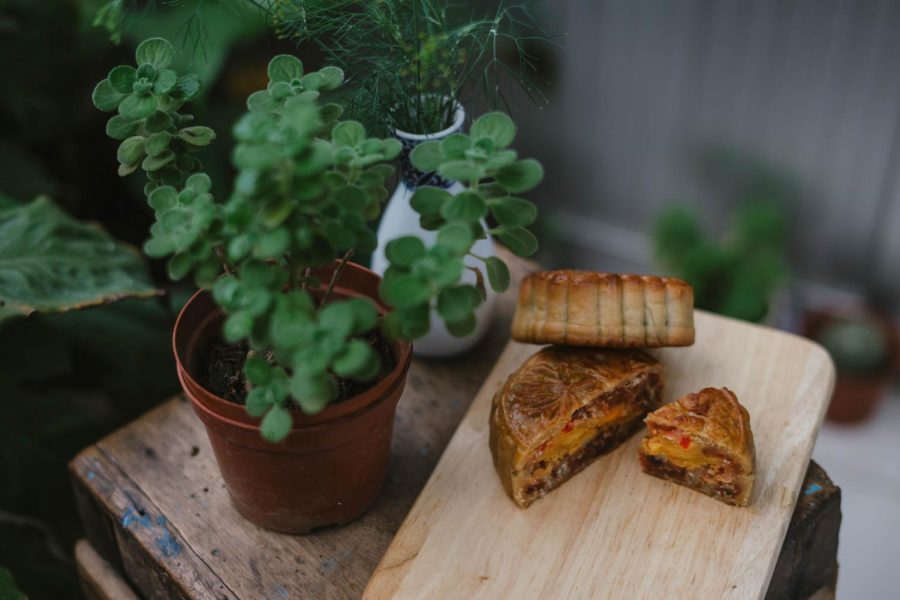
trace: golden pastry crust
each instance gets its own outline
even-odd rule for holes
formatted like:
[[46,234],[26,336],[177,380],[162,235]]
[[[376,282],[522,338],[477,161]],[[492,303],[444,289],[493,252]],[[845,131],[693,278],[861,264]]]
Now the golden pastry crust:
[[524,507],[565,481],[598,456],[617,446],[640,428],[641,419],[659,404],[662,391],[662,364],[639,350],[611,350],[550,346],[533,355],[509,378],[493,398],[490,420],[490,444],[495,466],[506,491],[518,505]]
[[744,505],[748,503],[755,475],[755,448],[748,412],[730,389],[705,388],[696,393],[689,394],[649,414],[645,420],[650,434],[643,440],[639,451],[642,466],[646,472],[686,485],[731,504]]
[[549,343],[582,346],[625,347],[690,346],[694,340],[693,309],[693,289],[685,281],[674,278],[566,270],[533,273],[524,278],[520,287],[518,303],[512,327],[512,337],[517,341],[542,344]]

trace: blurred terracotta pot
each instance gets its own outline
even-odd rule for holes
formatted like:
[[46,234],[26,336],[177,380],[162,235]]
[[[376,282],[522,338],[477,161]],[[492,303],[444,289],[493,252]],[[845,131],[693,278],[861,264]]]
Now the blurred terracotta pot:
[[[364,513],[378,498],[386,477],[395,409],[404,387],[411,358],[411,345],[405,342],[394,342],[391,347],[395,367],[363,393],[325,408],[322,412],[311,416],[295,410],[293,429],[282,443],[272,444],[262,439],[259,419],[248,415],[244,407],[213,394],[197,383],[196,374],[211,345],[221,339],[221,328],[224,316],[208,292],[200,291],[187,302],[178,316],[173,335],[173,344],[179,380],[196,413],[204,424],[232,502],[239,512],[251,521],[265,528],[290,533],[305,533],[316,527],[347,523]],[[369,297],[383,314],[388,310],[378,296],[379,275],[358,265],[348,262],[334,288],[335,297]],[[332,270],[331,267],[312,273],[323,281],[329,281]]]
[[[866,309],[865,314],[868,319],[877,324],[886,342],[887,359],[883,368],[867,373],[857,373],[838,370],[833,394],[826,416],[829,421],[845,423],[857,423],[868,419],[884,397],[896,371],[900,350],[900,344],[895,326],[890,319]],[[808,338],[817,339],[824,328],[833,321],[847,315],[847,311],[808,310],[804,317],[804,333]],[[860,310],[856,309],[850,312],[858,314]]]

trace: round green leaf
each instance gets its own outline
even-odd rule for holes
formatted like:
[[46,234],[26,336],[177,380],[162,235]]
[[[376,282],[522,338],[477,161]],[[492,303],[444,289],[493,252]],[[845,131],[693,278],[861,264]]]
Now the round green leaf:
[[172,136],[167,132],[159,132],[151,135],[148,137],[145,147],[145,152],[150,156],[157,156],[167,149]]
[[315,414],[319,412],[333,399],[337,392],[337,387],[332,377],[325,372],[321,371],[307,372],[299,369],[294,374],[291,380],[291,393],[293,397],[307,414]]
[[438,294],[437,301],[437,311],[444,320],[448,322],[455,322],[464,320],[467,316],[471,314],[476,305],[474,301],[478,294],[476,290],[474,297],[467,289],[471,286],[456,286],[444,289]]
[[126,65],[119,65],[111,70],[108,76],[109,81],[112,87],[118,92],[125,94],[131,93],[134,84],[136,80],[136,71],[133,67]]
[[123,141],[119,146],[117,150],[117,160],[121,163],[130,165],[139,162],[143,157],[145,149],[146,138],[142,136],[133,136]]
[[113,139],[123,140],[133,135],[138,127],[139,123],[135,122],[131,122],[119,115],[115,115],[109,119],[106,125],[106,133]]
[[173,162],[176,157],[172,150],[167,149],[155,156],[147,156],[140,165],[146,171],[156,171]]
[[359,335],[367,332],[374,328],[377,323],[379,315],[378,311],[370,300],[362,298],[357,298],[344,302],[352,309],[353,321],[353,327],[351,331],[351,335]]
[[257,354],[248,357],[244,365],[244,373],[248,381],[255,386],[267,386],[272,379],[272,367],[265,359]]
[[493,143],[494,148],[499,149],[505,148],[511,144],[515,137],[516,131],[516,126],[510,117],[501,112],[492,112],[484,115],[475,120],[470,130],[470,135],[472,139],[477,140],[484,138],[490,139]]
[[174,57],[174,49],[170,42],[162,38],[157,37],[145,40],[138,46],[135,53],[137,65],[151,64],[157,71],[162,70],[169,66]]
[[129,120],[134,121],[142,119],[151,115],[157,108],[157,103],[156,98],[152,95],[142,95],[132,94],[123,99],[118,107],[120,115]]
[[501,293],[505,291],[509,288],[510,280],[510,274],[507,265],[500,259],[496,257],[488,257],[486,260],[486,268],[489,282],[492,289],[496,292]]
[[272,98],[276,100],[282,100],[291,96],[294,95],[294,89],[290,83],[283,81],[271,82],[267,89]]
[[479,179],[485,174],[479,166],[472,162],[467,160],[457,160],[443,163],[438,168],[439,174],[447,179],[469,183],[468,182]]
[[390,271],[385,274],[380,287],[381,296],[387,304],[395,308],[407,308],[425,303],[431,298],[431,289],[427,281],[418,276],[394,271]]
[[427,172],[437,171],[442,162],[445,160],[440,142],[435,140],[418,143],[411,152],[410,157],[411,161],[416,168],[422,171]]
[[106,112],[115,110],[126,96],[126,95],[115,90],[108,79],[104,79],[97,84],[94,89],[92,95],[92,101],[97,109]]
[[326,330],[340,338],[344,338],[353,332],[355,324],[355,309],[350,301],[335,301],[330,303],[319,312],[319,324]]
[[474,241],[471,230],[468,226],[458,223],[452,223],[444,226],[439,230],[437,238],[437,244],[457,254],[464,254],[469,251]]
[[364,141],[365,137],[365,130],[362,124],[355,121],[344,121],[335,126],[332,133],[332,138],[335,144],[339,146],[347,146],[354,147]]
[[168,113],[158,110],[148,117],[144,123],[144,127],[148,133],[155,133],[167,130],[173,123],[173,119]]
[[476,222],[486,215],[487,208],[483,200],[477,193],[470,191],[465,191],[458,194],[443,204],[440,213],[443,218],[449,221],[458,220],[469,222]]
[[523,199],[512,197],[503,197],[501,198],[493,199],[489,201],[490,211],[500,224],[507,227],[528,225],[534,222],[537,217],[537,207],[532,203]]
[[216,134],[211,128],[203,126],[192,126],[181,129],[177,135],[188,144],[195,147],[203,147],[208,145],[216,139]]
[[276,56],[271,59],[268,65],[268,75],[271,82],[284,82],[289,83],[296,79],[299,80],[303,75],[303,64],[299,59],[291,55],[282,54]]
[[194,191],[197,193],[203,193],[208,192],[211,188],[212,183],[210,177],[204,173],[195,173],[189,177],[185,183],[185,187]]
[[503,167],[515,161],[517,157],[517,152],[510,150],[502,150],[504,151],[497,152],[490,156],[482,165],[485,170],[490,171]]
[[460,160],[465,159],[465,152],[472,146],[471,141],[467,135],[457,133],[449,136],[441,142],[441,147],[443,155],[448,159]]
[[430,311],[427,302],[420,305],[403,309],[397,309],[387,315],[384,321],[384,329],[386,334],[393,339],[400,338],[408,340],[413,340],[421,337],[428,333],[430,325]]
[[392,160],[400,154],[403,148],[402,143],[395,139],[390,138],[382,140],[381,145],[381,152],[384,160]]
[[319,72],[312,72],[302,77],[301,80],[302,85],[305,90],[318,90],[325,85],[325,79]]
[[499,169],[496,174],[496,182],[504,189],[513,193],[520,193],[534,188],[543,178],[543,168],[535,159],[527,159],[510,164]]
[[257,387],[250,390],[247,395],[245,401],[245,407],[247,411],[251,416],[258,417],[262,416],[272,405],[272,396],[266,388]]
[[404,236],[391,241],[385,246],[385,254],[392,266],[407,268],[411,266],[414,261],[424,255],[426,251],[424,243],[418,238],[414,236]]
[[178,281],[185,277],[190,271],[196,262],[195,257],[191,254],[186,252],[182,252],[176,254],[170,258],[167,264],[167,269],[169,278],[174,281]]
[[339,208],[348,213],[359,213],[365,208],[368,202],[367,196],[364,190],[356,186],[350,185],[340,188],[335,195],[335,202]]
[[323,79],[323,83],[319,88],[328,91],[336,89],[341,86],[344,80],[344,72],[340,68],[333,66],[327,66],[319,70],[319,74]]
[[280,227],[267,232],[260,237],[253,249],[253,253],[255,257],[264,259],[281,257],[287,251],[290,243],[290,233],[287,227]]
[[289,411],[279,404],[273,404],[262,420],[260,427],[262,436],[268,441],[272,443],[281,442],[287,437],[291,430],[293,424],[293,420]]
[[428,186],[424,186],[417,189],[410,200],[411,207],[419,214],[423,216],[435,216],[440,214],[444,203],[449,201],[453,197],[448,191],[440,188]]
[[176,72],[170,69],[164,69],[158,76],[153,86],[153,91],[158,94],[163,94],[168,93],[174,89],[177,83],[178,77]]
[[371,377],[373,373],[377,374],[379,361],[378,356],[374,349],[365,342],[359,339],[352,339],[337,353],[332,363],[332,369],[337,375],[359,379],[365,379]]
[[449,322],[445,321],[446,328],[451,334],[457,337],[463,337],[470,334],[475,330],[477,323],[476,318],[474,314],[470,314],[462,320]]
[[251,94],[248,98],[246,104],[248,109],[252,112],[264,112],[272,109],[278,106],[278,102],[272,98],[268,91],[264,90],[260,90]]
[[522,257],[527,257],[537,252],[538,244],[536,237],[529,231],[521,227],[513,227],[511,228],[502,228],[495,231],[494,235],[499,239],[515,254]]
[[147,198],[147,202],[156,212],[166,211],[178,204],[178,194],[172,186],[166,185],[155,189]]
[[241,311],[232,314],[228,316],[223,327],[223,334],[226,340],[233,343],[246,339],[252,330],[254,322],[253,317],[249,312]]

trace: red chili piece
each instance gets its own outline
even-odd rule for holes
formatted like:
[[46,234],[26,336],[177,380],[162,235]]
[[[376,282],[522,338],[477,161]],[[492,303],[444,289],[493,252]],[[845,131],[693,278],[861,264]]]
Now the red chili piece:
[[571,421],[567,423],[563,429],[563,433],[567,433],[573,430],[574,428],[574,422]]
[[679,443],[684,449],[688,449],[690,446],[691,442],[690,438],[686,436],[682,436],[679,441]]

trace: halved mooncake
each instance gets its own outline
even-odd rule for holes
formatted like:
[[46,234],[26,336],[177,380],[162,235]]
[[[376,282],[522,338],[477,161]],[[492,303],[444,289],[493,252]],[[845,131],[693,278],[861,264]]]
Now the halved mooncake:
[[755,450],[748,412],[729,389],[706,388],[696,393],[689,394],[649,414],[645,420],[649,434],[643,441],[639,450],[640,463],[645,473],[694,489],[729,504],[744,506],[748,504],[755,476]]
[[513,340],[529,343],[622,348],[642,348],[691,345],[694,341],[693,304],[693,288],[683,280],[665,277],[566,270],[533,273],[524,278],[521,285],[512,328]]
[[645,415],[659,405],[663,389],[662,365],[642,351],[549,346],[528,358],[519,369],[510,376],[493,398],[490,420],[490,446],[495,467],[504,488],[517,505],[523,508],[563,483],[586,466],[596,457],[615,448],[638,430]]

